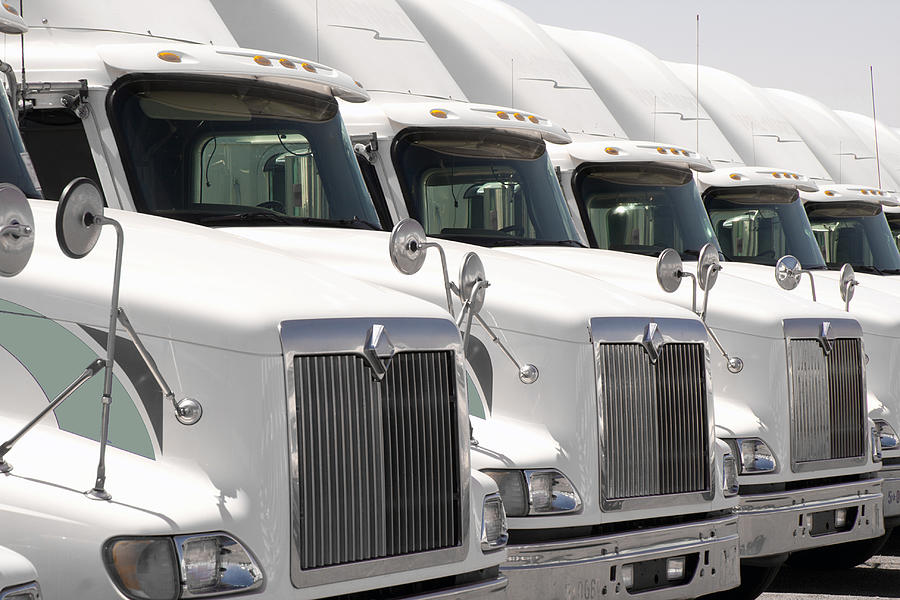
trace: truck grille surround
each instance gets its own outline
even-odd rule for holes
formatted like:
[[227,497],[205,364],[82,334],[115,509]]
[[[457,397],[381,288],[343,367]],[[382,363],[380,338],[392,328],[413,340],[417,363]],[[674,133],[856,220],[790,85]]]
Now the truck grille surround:
[[789,372],[791,424],[791,455],[794,468],[826,468],[824,461],[865,458],[867,429],[865,379],[862,344],[859,338],[844,337],[823,341],[821,337],[810,339],[794,338],[787,341]]
[[385,378],[377,382],[363,357],[353,354],[295,356],[299,489],[300,568],[306,570],[452,547],[461,544],[461,519],[456,384],[454,355],[448,351],[400,352],[393,356]]
[[605,448],[601,468],[604,485],[604,499],[611,500],[706,491],[710,486],[709,449],[705,347],[698,343],[666,343],[659,348],[658,360],[653,362],[641,343],[617,344],[601,343],[597,349],[600,390],[600,411],[602,416]]

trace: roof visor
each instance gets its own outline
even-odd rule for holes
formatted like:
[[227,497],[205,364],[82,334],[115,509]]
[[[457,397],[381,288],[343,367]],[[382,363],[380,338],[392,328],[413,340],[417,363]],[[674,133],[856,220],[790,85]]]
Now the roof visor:
[[603,140],[599,139],[595,142],[576,142],[565,148],[576,162],[650,162],[675,167],[683,168],[701,172],[709,172],[715,170],[710,161],[696,152],[680,146],[641,141],[633,141],[614,138]]
[[102,45],[97,48],[98,55],[115,77],[137,72],[146,73],[185,73],[255,77],[263,81],[299,86],[309,90],[334,96],[350,102],[364,102],[370,99],[363,86],[344,73],[321,64],[277,53],[236,48],[195,44],[163,43],[143,44],[128,44]]
[[0,33],[11,34],[22,34],[28,31],[28,28],[18,11],[13,5],[6,1],[0,0]]
[[699,183],[705,187],[721,187],[772,186],[782,187],[810,193],[817,192],[820,187],[806,176],[793,171],[762,167],[724,167],[712,172],[698,176]]
[[402,127],[426,127],[431,128],[452,127],[456,128],[475,127],[529,134],[539,136],[546,142],[561,144],[569,144],[571,139],[561,126],[543,117],[514,109],[451,101],[433,101],[435,102],[383,103],[381,107],[387,117]]
[[822,186],[819,191],[811,193],[801,193],[801,199],[805,202],[862,202],[889,207],[900,207],[900,199],[893,193],[877,188],[863,186],[851,185],[828,184]]

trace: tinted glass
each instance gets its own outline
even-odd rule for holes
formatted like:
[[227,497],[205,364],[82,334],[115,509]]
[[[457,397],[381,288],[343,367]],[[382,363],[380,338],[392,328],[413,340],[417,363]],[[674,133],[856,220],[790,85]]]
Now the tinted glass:
[[4,87],[0,86],[0,182],[14,184],[29,198],[42,198],[34,175],[29,155],[26,151],[19,133],[16,117],[9,103]]
[[526,244],[578,244],[573,223],[550,163],[542,140],[481,130],[425,131],[402,132],[394,144],[394,159],[410,213],[423,224],[428,235],[485,245]]
[[723,253],[728,260],[774,266],[779,258],[788,254],[795,256],[804,268],[823,268],[825,263],[796,190],[768,187],[726,188],[708,192],[704,198],[709,217]]
[[881,207],[875,204],[858,202],[808,202],[805,207],[815,236],[827,264],[829,268],[838,269],[845,263],[850,263],[855,270],[869,273],[900,274],[900,255]]
[[271,224],[352,226],[379,228],[378,216],[363,183],[354,154],[333,98],[300,91],[248,82],[231,82],[220,78],[207,81],[179,79],[156,79],[131,82],[114,90],[110,114],[120,140],[120,150],[129,173],[137,207],[143,212],[208,224]]

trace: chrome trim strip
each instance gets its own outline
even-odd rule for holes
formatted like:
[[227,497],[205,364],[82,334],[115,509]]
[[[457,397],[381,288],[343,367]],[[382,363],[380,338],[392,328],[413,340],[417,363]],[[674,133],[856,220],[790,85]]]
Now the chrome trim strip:
[[709,339],[703,324],[699,320],[674,318],[643,318],[595,317],[590,320],[590,331],[594,354],[599,450],[599,465],[605,465],[604,457],[612,450],[606,438],[603,410],[604,383],[600,366],[600,343],[621,344],[625,343],[642,345],[646,332],[652,323],[657,336],[661,337],[661,346],[671,343],[703,343],[706,387],[707,441],[708,489],[701,492],[657,495],[608,500],[609,494],[605,473],[600,474],[600,496],[601,510],[608,511],[649,509],[666,506],[685,506],[709,501],[715,497],[716,470],[713,395]]
[[[424,568],[463,561],[468,553],[469,543],[470,487],[469,430],[464,359],[458,330],[451,321],[443,319],[390,317],[386,318],[313,319],[281,322],[280,329],[284,360],[286,400],[290,462],[292,538],[291,549],[291,580],[294,587],[301,588],[400,572],[409,572]],[[297,355],[357,354],[364,357],[367,333],[375,324],[384,326],[397,352],[444,350],[453,351],[455,359],[457,399],[458,455],[460,486],[461,532],[460,545],[450,548],[306,570],[300,568],[300,546],[302,542],[299,517],[301,502],[299,491],[299,442],[297,433],[296,394],[294,359]]]
[[12,587],[0,591],[0,600],[4,600],[13,594],[18,594],[30,592],[34,600],[41,600],[42,597],[39,584],[36,582],[31,582],[26,584]]
[[397,599],[398,600],[449,600],[451,599],[472,600],[484,598],[495,593],[505,591],[508,585],[508,580],[504,575],[499,574],[496,579],[489,580],[433,592],[422,595],[411,596]]

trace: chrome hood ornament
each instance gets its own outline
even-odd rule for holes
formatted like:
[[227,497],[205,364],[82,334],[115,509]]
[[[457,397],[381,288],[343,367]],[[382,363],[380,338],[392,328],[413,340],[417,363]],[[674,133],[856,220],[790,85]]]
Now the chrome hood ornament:
[[363,356],[368,363],[372,371],[374,379],[378,381],[383,381],[389,367],[391,360],[396,353],[396,348],[391,342],[384,326],[376,323],[372,325],[367,333],[363,349]]
[[641,342],[649,358],[651,363],[655,364],[659,360],[660,349],[664,343],[663,336],[656,322],[649,322],[645,328],[643,338]]

